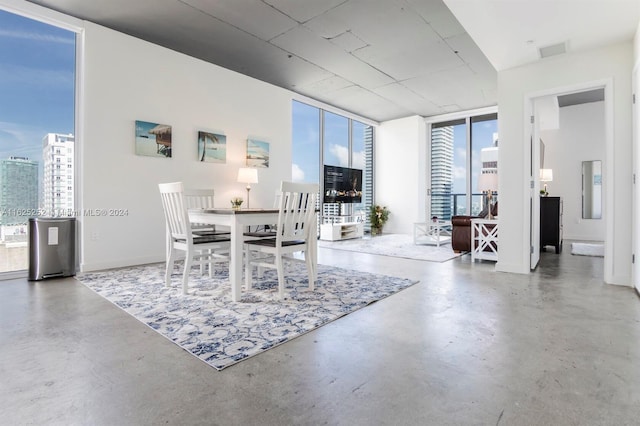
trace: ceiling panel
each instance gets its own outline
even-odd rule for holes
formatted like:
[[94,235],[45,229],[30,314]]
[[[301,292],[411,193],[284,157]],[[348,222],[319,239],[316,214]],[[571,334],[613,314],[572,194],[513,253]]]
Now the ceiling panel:
[[341,76],[350,81],[354,81],[364,87],[375,87],[392,82],[390,77],[382,73],[370,65],[360,60],[329,41],[316,35],[304,27],[298,27],[272,40],[275,45],[315,64],[320,64],[327,70]]
[[[209,0],[180,0],[183,2],[199,10],[216,19],[227,23],[264,40],[268,40],[289,30],[298,25],[299,23],[273,7],[263,2],[252,0],[217,1],[213,2]],[[256,15],[262,18],[256,20]]]

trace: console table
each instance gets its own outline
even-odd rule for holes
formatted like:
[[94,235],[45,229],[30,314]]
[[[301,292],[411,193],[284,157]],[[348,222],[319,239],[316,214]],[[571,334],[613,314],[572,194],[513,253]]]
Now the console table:
[[471,219],[471,256],[472,262],[478,259],[497,261],[498,259],[498,220],[480,219]]
[[426,244],[439,246],[443,244],[451,242],[451,221],[436,220],[436,221],[423,222],[419,223],[414,223],[414,244]]
[[323,222],[320,226],[320,239],[328,241],[336,241],[345,239],[360,238],[364,236],[364,224],[361,215],[357,214],[350,214],[346,215],[328,215],[323,217]]
[[540,250],[543,251],[547,245],[554,246],[556,255],[562,251],[563,239],[563,226],[562,222],[563,212],[563,202],[561,197],[540,197]]

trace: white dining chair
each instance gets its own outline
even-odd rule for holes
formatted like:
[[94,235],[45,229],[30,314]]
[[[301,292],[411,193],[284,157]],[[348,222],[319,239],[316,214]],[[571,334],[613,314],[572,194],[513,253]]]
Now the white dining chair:
[[[251,239],[258,238],[274,238],[276,235],[276,224],[267,224],[263,225],[260,225],[254,230],[249,229],[249,230],[243,233],[243,237]],[[280,194],[280,189],[275,191],[273,207],[275,209],[279,208]]]
[[245,282],[247,289],[251,289],[253,266],[277,269],[278,279],[278,294],[280,298],[284,298],[285,281],[284,272],[284,256],[297,252],[303,252],[306,265],[310,291],[314,289],[316,277],[315,259],[311,258],[317,254],[311,248],[311,238],[316,238],[315,219],[315,212],[318,189],[318,184],[305,184],[289,182],[282,182],[279,197],[279,212],[275,238],[265,238],[245,241],[246,248],[245,265]]
[[[212,209],[215,207],[214,202],[214,189],[203,189],[185,188],[184,191],[185,201],[188,209]],[[194,229],[194,234],[198,235],[215,234],[230,234],[228,227],[217,227],[217,225],[192,223],[192,229]]]
[[[205,189],[185,188],[184,193],[185,201],[188,209],[209,209],[214,208],[214,189]],[[208,224],[204,224],[191,222],[193,234],[198,236],[217,235],[230,235],[230,229],[224,227]],[[207,265],[204,263],[200,264],[201,273],[204,273],[204,270]]]
[[229,252],[230,238],[228,234],[208,234],[200,235],[196,234],[189,219],[188,210],[184,194],[184,187],[182,182],[158,184],[166,221],[168,243],[166,264],[165,285],[170,286],[172,273],[175,261],[178,257],[179,252],[184,252],[184,269],[182,282],[183,294],[188,294],[188,277],[192,265],[209,265],[209,276],[213,277],[213,266],[216,262],[229,262]]

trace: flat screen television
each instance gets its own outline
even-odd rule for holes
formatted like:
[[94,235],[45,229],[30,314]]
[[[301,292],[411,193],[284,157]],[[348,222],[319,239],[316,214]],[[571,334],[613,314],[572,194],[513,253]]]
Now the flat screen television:
[[362,203],[362,179],[363,171],[360,169],[356,169],[334,166],[324,165],[324,192],[323,203]]

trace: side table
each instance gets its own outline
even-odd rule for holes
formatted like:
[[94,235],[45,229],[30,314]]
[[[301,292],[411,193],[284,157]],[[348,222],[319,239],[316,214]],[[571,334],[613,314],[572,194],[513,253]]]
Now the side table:
[[471,256],[472,262],[478,259],[497,261],[498,259],[498,220],[480,219],[471,219]]
[[439,246],[443,244],[451,242],[451,221],[437,220],[435,221],[424,222],[418,223],[414,223],[414,244],[426,244]]

